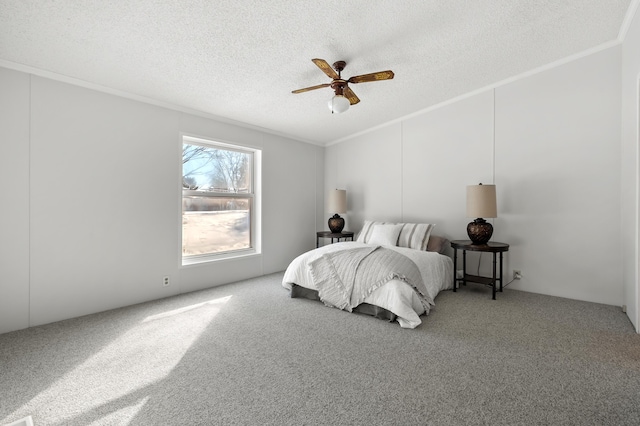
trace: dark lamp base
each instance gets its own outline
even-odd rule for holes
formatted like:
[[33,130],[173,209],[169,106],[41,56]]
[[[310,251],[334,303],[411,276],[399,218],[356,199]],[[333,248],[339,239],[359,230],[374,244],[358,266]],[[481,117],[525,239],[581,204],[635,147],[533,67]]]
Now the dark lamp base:
[[336,214],[328,220],[328,226],[332,233],[341,233],[344,227],[345,223],[344,219],[337,214]]
[[487,243],[490,239],[492,235],[493,231],[493,226],[481,218],[479,218],[468,224],[467,228],[467,232],[470,239],[473,245],[482,245]]

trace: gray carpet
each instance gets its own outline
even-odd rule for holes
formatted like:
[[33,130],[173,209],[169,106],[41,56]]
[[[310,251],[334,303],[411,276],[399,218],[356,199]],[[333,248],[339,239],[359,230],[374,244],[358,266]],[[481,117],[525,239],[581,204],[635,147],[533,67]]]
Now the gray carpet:
[[334,425],[338,424],[455,425],[640,425],[640,337],[620,308],[509,290],[490,301],[490,288],[470,285],[456,293],[444,292],[436,298],[436,307],[416,330],[401,329],[398,324],[328,308],[315,301],[288,298],[288,292],[280,286],[281,273],[215,288],[11,333],[0,335],[0,425],[32,414],[35,425]]

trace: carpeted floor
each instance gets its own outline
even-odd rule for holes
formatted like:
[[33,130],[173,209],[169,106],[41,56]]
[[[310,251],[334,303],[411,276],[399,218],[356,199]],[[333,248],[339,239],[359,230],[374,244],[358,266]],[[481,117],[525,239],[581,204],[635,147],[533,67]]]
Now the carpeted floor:
[[640,340],[621,308],[508,290],[492,302],[489,288],[470,285],[456,293],[442,292],[436,300],[436,307],[416,330],[401,329],[398,324],[328,308],[315,301],[288,298],[279,273],[238,283],[25,330],[0,335],[0,425],[32,414],[35,425],[334,425],[339,424],[454,425],[640,425]]

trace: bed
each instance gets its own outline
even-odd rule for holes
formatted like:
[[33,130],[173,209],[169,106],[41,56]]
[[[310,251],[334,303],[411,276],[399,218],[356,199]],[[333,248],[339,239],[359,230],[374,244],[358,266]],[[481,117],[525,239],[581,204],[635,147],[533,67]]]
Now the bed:
[[[302,254],[293,260],[287,268],[283,277],[282,285],[291,291],[291,296],[320,300],[326,305],[349,311],[359,312],[398,322],[402,328],[414,328],[421,324],[420,315],[428,315],[436,297],[440,291],[452,288],[453,272],[453,260],[442,253],[446,245],[446,238],[431,236],[432,224],[402,224],[366,221],[356,241],[349,241],[326,245]],[[355,282],[353,292],[359,292],[357,297],[344,292],[353,290],[345,288],[350,282]],[[387,258],[391,260],[385,270]]]

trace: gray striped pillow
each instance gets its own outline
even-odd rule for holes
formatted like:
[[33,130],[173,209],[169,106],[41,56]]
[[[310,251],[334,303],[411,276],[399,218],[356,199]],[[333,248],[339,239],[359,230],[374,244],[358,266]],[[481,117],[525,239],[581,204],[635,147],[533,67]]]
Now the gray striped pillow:
[[405,223],[400,233],[397,246],[426,251],[430,235],[435,225],[431,224],[425,224]]

